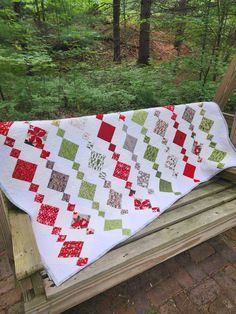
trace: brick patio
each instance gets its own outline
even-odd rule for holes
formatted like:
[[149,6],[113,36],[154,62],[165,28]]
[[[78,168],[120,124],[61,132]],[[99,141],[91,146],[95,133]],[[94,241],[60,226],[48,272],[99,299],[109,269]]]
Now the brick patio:
[[[183,314],[207,313],[220,314],[229,313],[236,314],[236,227],[225,233],[203,243],[194,248],[179,255],[97,296],[63,313],[66,314],[91,314],[95,313],[110,314],[156,314],[154,313],[166,314],[185,313]],[[0,240],[1,249],[0,254],[0,314],[7,313],[23,313],[20,289],[15,284],[13,271]]]

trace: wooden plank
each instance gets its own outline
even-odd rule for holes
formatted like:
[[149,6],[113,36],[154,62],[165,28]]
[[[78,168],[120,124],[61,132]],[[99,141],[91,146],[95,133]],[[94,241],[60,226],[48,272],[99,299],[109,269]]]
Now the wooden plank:
[[223,114],[229,128],[231,128],[233,124],[234,119],[234,115],[232,114],[228,114],[230,113],[223,112]]
[[230,138],[234,146],[236,147],[236,113],[235,111],[234,119],[231,131]]
[[85,269],[63,284],[58,287],[48,287],[49,282],[45,281],[48,300],[37,303],[37,300],[26,306],[26,313],[57,313],[67,309],[95,295],[104,291],[117,284],[146,270],[167,259],[216,235],[236,225],[236,199],[230,202],[180,222],[155,233],[138,240],[105,255],[89,267]]
[[223,171],[218,174],[218,176],[227,180],[231,182],[232,183],[236,183],[236,168],[230,168],[228,169]]
[[216,92],[214,99],[215,102],[218,103],[222,111],[232,92],[236,87],[236,53],[228,68]]
[[131,237],[126,241],[118,246],[119,247],[131,242],[136,241],[141,238],[155,232],[170,226],[176,223],[184,220],[194,216],[208,210],[226,203],[232,200],[236,199],[236,186],[228,189],[201,199],[197,200],[192,203],[181,207],[174,211],[165,212],[157,219]]
[[20,211],[12,207],[9,210],[9,219],[11,227],[12,238],[13,246],[13,250],[15,265],[15,270],[17,279],[19,280],[23,279],[40,270],[43,268],[41,260],[33,233],[31,222],[29,216],[21,211]]
[[198,200],[210,195],[212,195],[221,191],[223,191],[229,187],[233,184],[222,180],[219,181],[215,182],[206,186],[202,186],[205,188],[199,189],[195,189],[183,197],[181,198],[166,211],[168,211],[172,210],[193,202],[196,200]]
[[8,219],[8,215],[7,211],[6,204],[4,197],[1,191],[0,192],[0,237],[3,241],[5,248],[8,254],[9,258],[13,259],[12,244],[11,236],[10,227]]
[[[108,253],[104,256],[95,262],[89,267],[86,268],[58,287],[53,287],[47,286],[46,289],[48,298],[57,293],[63,292],[65,288],[69,288],[73,287],[75,282],[78,284],[93,278],[107,270],[111,271],[112,267],[116,266],[118,267],[125,263],[124,265],[135,258],[142,256],[145,260],[147,258],[143,252],[146,252],[159,249],[164,245],[171,244],[171,242],[175,243],[178,239],[184,235],[188,236],[200,228],[204,227],[209,227],[211,223],[218,223],[218,219],[224,219],[228,220],[231,214],[236,217],[236,200],[233,200],[225,204],[194,216],[163,229],[157,232],[142,238],[137,241],[128,244]],[[172,232],[172,230],[176,230],[176,232]]]

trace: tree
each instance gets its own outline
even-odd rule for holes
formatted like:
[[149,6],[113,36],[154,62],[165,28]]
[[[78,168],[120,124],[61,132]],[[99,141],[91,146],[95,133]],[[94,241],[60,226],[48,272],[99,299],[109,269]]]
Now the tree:
[[120,0],[113,0],[113,34],[114,52],[113,61],[118,62],[122,61],[121,60],[120,40]]
[[187,8],[188,0],[179,0],[178,2],[177,0],[178,12],[180,20],[178,21],[177,26],[175,38],[174,46],[177,52],[177,56],[180,56],[181,52],[181,48],[183,41],[184,32],[185,28],[184,16],[186,16],[187,12]]
[[151,10],[152,0],[141,0],[140,24],[140,25],[139,46],[138,64],[147,64],[149,63],[150,55],[150,24]]

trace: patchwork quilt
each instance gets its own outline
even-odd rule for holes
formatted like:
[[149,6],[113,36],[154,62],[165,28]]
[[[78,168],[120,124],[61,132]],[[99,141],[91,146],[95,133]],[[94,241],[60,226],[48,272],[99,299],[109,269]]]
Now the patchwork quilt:
[[43,263],[51,279],[58,285],[96,260],[117,244],[125,240],[156,218],[175,202],[202,182],[208,180],[220,171],[228,167],[236,166],[236,151],[229,139],[227,125],[217,104],[210,102],[176,105],[126,112],[49,121],[0,122],[0,187],[14,204],[30,215],[36,240]]

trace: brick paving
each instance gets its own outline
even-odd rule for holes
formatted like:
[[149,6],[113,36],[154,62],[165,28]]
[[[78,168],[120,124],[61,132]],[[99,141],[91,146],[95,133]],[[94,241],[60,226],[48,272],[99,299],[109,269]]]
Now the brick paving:
[[[190,314],[200,313],[205,314],[209,313],[216,314],[236,314],[236,227],[224,233],[172,258],[165,262],[79,305],[63,313],[66,314],[175,314],[179,313]],[[4,248],[0,246],[0,314],[4,314],[23,313],[22,297],[19,288],[15,283],[12,267],[8,259]]]

